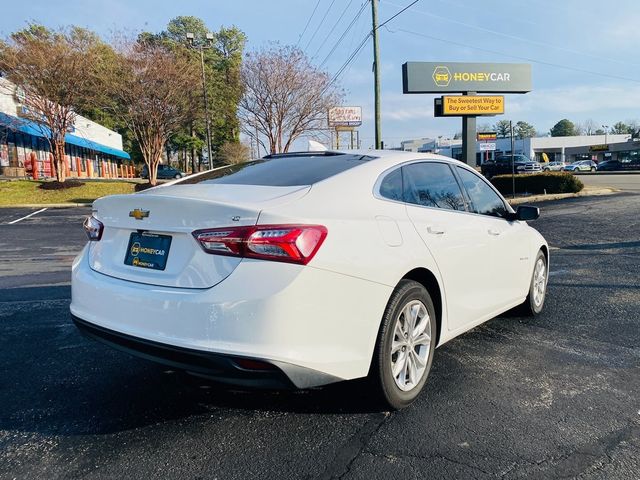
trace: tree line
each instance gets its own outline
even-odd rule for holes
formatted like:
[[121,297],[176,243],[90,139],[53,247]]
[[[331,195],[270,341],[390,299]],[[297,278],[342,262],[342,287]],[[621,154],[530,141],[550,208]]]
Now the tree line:
[[[630,120],[625,122],[619,121],[611,126],[601,125],[591,119],[575,123],[567,119],[562,119],[555,124],[549,131],[550,136],[555,137],[585,135],[626,134],[634,134],[640,131],[640,122],[636,120]],[[498,138],[508,138],[511,134],[510,129],[512,123],[508,120],[500,120],[493,125],[486,123],[478,125],[478,132],[487,132],[492,131],[496,132]],[[538,137],[542,136],[533,125],[524,121],[518,121],[513,123],[514,137],[518,139]]]
[[[124,147],[135,160],[141,160],[148,166],[150,183],[155,185],[157,167],[163,156],[178,158],[185,170],[190,166],[193,172],[220,162],[230,163],[247,160],[250,149],[239,140],[243,131],[257,148],[269,153],[287,151],[295,140],[304,134],[325,128],[327,109],[340,103],[342,93],[326,74],[313,66],[303,52],[296,48],[273,44],[245,55],[246,35],[236,27],[222,27],[216,31],[210,30],[201,18],[182,15],[171,20],[162,32],[142,32],[133,37],[120,33],[107,41],[88,29],[74,26],[53,30],[38,24],[31,24],[0,41],[0,73],[18,88],[23,116],[40,126],[42,134],[48,141],[58,181],[65,181],[65,135],[73,129],[78,114],[84,116],[122,134]],[[208,139],[211,144],[211,158],[206,157]]]

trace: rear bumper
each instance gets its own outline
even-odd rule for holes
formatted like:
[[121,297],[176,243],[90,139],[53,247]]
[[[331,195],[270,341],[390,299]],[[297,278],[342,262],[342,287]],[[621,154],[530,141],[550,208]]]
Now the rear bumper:
[[282,389],[295,387],[280,368],[272,364],[270,369],[251,370],[243,368],[237,363],[238,357],[197,350],[178,347],[135,337],[101,327],[71,315],[73,321],[77,327],[85,336],[127,353],[178,369],[201,375],[225,383],[252,387]]
[[[284,373],[289,382],[300,389],[367,376],[381,318],[392,291],[392,287],[312,267],[256,260],[243,260],[225,280],[211,288],[202,289],[163,287],[137,283],[108,276],[90,269],[86,248],[73,264],[71,313],[81,328],[101,340],[132,353],[194,372],[194,365],[212,369],[202,374],[223,379],[245,379],[244,374],[223,367],[217,375],[221,357],[225,359],[236,357],[266,361]],[[168,362],[178,361],[166,350],[190,354],[179,359],[180,366]],[[153,346],[152,352],[146,351],[149,345]]]

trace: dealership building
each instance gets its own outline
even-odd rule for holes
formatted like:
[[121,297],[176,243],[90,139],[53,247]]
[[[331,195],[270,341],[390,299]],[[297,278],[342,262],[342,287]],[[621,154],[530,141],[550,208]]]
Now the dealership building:
[[[23,177],[44,178],[53,176],[54,172],[52,158],[45,134],[48,129],[31,120],[24,117],[28,109],[21,103],[19,93],[14,85],[5,78],[0,78],[0,175],[14,177]],[[123,148],[121,135],[77,114],[75,123],[65,138],[65,144],[67,177],[97,177],[112,178],[133,176],[133,168],[129,165],[130,155]]]
[[[514,140],[514,154],[523,154],[530,158],[541,162],[548,161],[563,161],[567,163],[582,160],[593,160],[597,162],[608,160],[619,160],[623,161],[640,157],[640,139],[634,139],[628,134],[608,134],[604,135],[553,137],[537,137]],[[423,138],[414,140],[408,140],[401,142],[402,150],[409,151],[438,153],[453,158],[462,159],[462,141],[457,139],[446,139],[442,138],[434,139]],[[511,138],[499,138],[488,142],[476,141],[476,161],[477,165],[501,155],[511,154]],[[495,144],[495,150],[485,150],[486,143]]]

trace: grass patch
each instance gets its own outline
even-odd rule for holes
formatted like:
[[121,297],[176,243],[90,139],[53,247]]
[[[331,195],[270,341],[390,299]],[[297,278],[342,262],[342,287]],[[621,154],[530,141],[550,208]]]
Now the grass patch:
[[0,206],[6,206],[24,204],[52,204],[75,203],[89,203],[100,197],[116,194],[134,193],[135,183],[123,181],[88,181],[72,188],[55,189],[49,190],[40,186],[49,182],[44,182],[25,180],[7,181],[0,182]]

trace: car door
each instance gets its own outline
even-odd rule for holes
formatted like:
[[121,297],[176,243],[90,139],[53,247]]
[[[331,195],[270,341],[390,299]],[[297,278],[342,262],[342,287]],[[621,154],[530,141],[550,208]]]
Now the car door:
[[531,264],[531,260],[527,257],[529,249],[526,223],[518,221],[509,221],[504,217],[508,211],[504,201],[496,191],[480,176],[469,169],[457,166],[456,171],[469,201],[469,207],[477,221],[482,223],[482,229],[489,239],[491,264],[486,281],[490,287],[488,294],[491,298],[494,311],[499,310],[521,298],[527,292],[530,273],[527,266]]
[[467,213],[464,196],[449,164],[442,162],[416,162],[402,167],[403,193],[407,213],[417,232],[435,259],[443,282],[448,312],[448,330],[455,330],[471,323],[491,311],[493,305],[486,289],[490,264],[490,238],[481,225],[481,217]]

